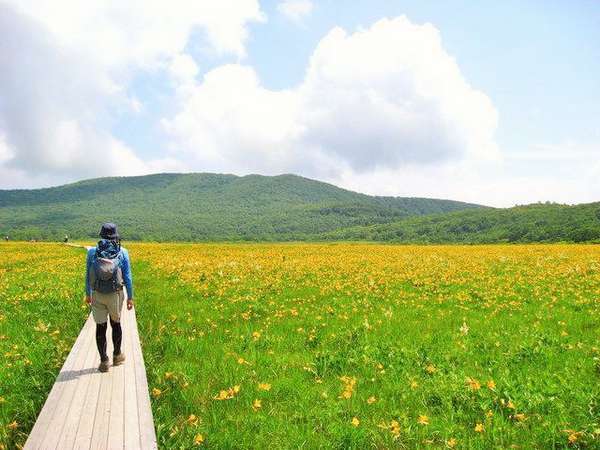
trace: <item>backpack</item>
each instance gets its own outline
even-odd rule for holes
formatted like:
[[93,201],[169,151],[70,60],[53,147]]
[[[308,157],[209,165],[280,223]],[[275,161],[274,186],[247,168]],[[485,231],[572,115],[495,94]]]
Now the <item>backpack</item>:
[[121,289],[124,285],[122,271],[120,265],[120,247],[116,248],[112,248],[101,240],[92,263],[92,270],[90,271],[91,283],[93,290],[105,294],[114,293]]

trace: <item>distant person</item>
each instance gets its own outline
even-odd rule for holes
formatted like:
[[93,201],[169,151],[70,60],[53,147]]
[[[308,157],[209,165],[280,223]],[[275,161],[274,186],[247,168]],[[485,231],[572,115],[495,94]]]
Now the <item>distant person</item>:
[[5,241],[9,242],[7,241],[9,241],[9,237],[7,234],[5,237]]
[[120,321],[124,297],[123,286],[125,286],[127,294],[127,309],[131,310],[133,306],[133,294],[132,277],[128,252],[125,248],[121,247],[117,226],[113,223],[105,223],[101,228],[100,235],[101,239],[96,247],[88,250],[86,266],[86,302],[91,305],[93,318],[96,323],[96,341],[101,361],[99,367],[99,372],[107,372],[109,368],[109,359],[107,353],[107,342],[106,338],[107,326],[107,321],[110,320],[114,350],[113,355],[113,366],[119,366],[125,361],[125,356],[121,350],[122,332]]
[[68,243],[69,239],[68,235],[65,235],[64,239],[64,243]]

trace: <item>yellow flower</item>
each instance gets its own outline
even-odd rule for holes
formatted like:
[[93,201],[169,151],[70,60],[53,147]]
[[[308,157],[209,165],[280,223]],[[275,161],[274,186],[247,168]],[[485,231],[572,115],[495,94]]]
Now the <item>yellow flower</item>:
[[360,423],[359,419],[356,417],[354,417],[351,422],[354,427],[358,427]]
[[162,391],[161,390],[157,388],[153,388],[152,391],[152,395],[154,398],[158,398],[162,393]]
[[258,389],[260,390],[269,391],[271,388],[271,384],[267,383],[259,383],[258,385]]
[[34,327],[34,330],[41,332],[47,332],[49,327],[49,326],[45,324],[40,320],[38,320],[38,322],[37,326]]
[[220,401],[234,398],[237,393],[239,393],[240,389],[241,389],[239,385],[236,385],[226,390],[220,390],[218,394],[212,398]]
[[468,377],[466,383],[471,390],[476,391],[480,389],[482,387],[481,386],[478,380]]
[[194,438],[194,445],[198,446],[202,444],[204,441],[204,436],[201,434],[197,434]]
[[356,383],[356,378],[353,377],[343,376],[340,379],[344,385],[344,391],[340,394],[339,398],[342,399],[350,399],[354,391]]
[[430,364],[425,369],[428,374],[434,374],[437,370],[437,369],[434,365]]
[[424,415],[419,415],[417,422],[422,425],[428,425],[430,424],[428,416]]
[[257,340],[261,337],[261,333],[257,331],[256,331],[252,333],[253,340]]
[[394,437],[394,439],[398,438],[400,433],[400,425],[398,421],[394,420],[392,420],[390,424],[390,431]]
[[220,390],[218,394],[214,397],[212,397],[216,400],[225,400],[229,398],[230,398],[227,390]]
[[255,399],[253,403],[252,408],[256,411],[262,407],[262,401],[258,399]]
[[14,430],[18,428],[19,425],[17,421],[14,421],[10,423],[6,426],[11,430]]
[[372,404],[376,402],[377,401],[376,397],[372,396],[368,398],[367,401],[368,404]]
[[488,389],[493,390],[495,389],[496,385],[494,381],[490,379],[487,383],[487,385]]
[[525,421],[526,419],[526,415],[523,413],[517,413],[513,415],[514,419],[520,422]]
[[457,444],[457,440],[454,438],[450,438],[446,443],[447,447],[452,448],[454,448]]
[[474,428],[474,431],[480,433],[484,432],[484,428],[483,424],[479,423],[478,422]]
[[191,414],[186,421],[188,423],[192,425],[197,425],[198,421],[198,417],[193,414]]

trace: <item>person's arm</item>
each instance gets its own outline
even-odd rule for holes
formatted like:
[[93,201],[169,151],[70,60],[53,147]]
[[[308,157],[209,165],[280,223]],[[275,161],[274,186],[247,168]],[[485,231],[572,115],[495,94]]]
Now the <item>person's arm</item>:
[[133,293],[133,283],[131,269],[130,260],[129,255],[127,250],[123,248],[121,253],[123,254],[121,267],[123,278],[127,292],[127,301],[133,301],[134,296]]

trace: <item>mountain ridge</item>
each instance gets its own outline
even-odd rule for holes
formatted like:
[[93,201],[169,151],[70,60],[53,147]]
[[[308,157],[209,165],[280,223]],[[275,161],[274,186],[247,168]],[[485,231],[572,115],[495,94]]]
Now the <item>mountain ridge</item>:
[[108,220],[116,221],[129,239],[162,240],[301,240],[309,236],[351,226],[385,223],[417,215],[447,212],[484,206],[450,200],[404,197],[371,196],[344,189],[334,185],[291,174],[271,176],[257,175],[238,176],[229,174],[199,173],[161,173],[134,177],[111,177],[83,180],[60,186],[36,189],[0,190],[0,232],[19,238],[57,239],[66,234],[80,238],[96,237],[98,223]]
[[425,244],[440,244],[444,243],[465,244],[507,243],[600,242],[600,201],[582,204],[568,205],[553,203],[538,203],[526,205],[519,205],[509,208],[483,208],[406,218],[402,220],[390,223],[351,227],[324,233],[319,239],[332,240],[360,240]]

